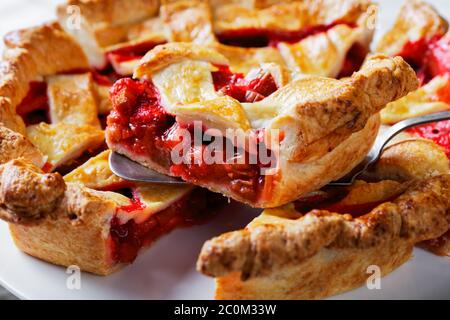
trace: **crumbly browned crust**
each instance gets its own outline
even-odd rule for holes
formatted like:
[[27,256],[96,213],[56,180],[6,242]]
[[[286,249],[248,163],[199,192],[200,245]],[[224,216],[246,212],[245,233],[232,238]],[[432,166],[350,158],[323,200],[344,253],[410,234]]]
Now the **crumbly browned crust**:
[[116,271],[121,266],[112,260],[109,239],[110,221],[114,214],[117,206],[113,197],[106,192],[95,191],[76,183],[65,183],[62,177],[57,173],[44,174],[40,169],[23,160],[13,160],[0,166],[0,218],[9,222],[12,235],[18,247],[25,252],[40,259],[59,265],[67,266],[76,265],[85,271],[103,275]]
[[45,174],[38,168],[22,160],[17,159],[0,166],[0,216],[2,219],[12,223],[22,223],[27,224],[32,223],[54,213],[58,206],[60,206],[66,187],[62,176],[57,173]]
[[224,300],[293,300],[320,299],[341,293],[364,285],[373,273],[373,266],[380,268],[381,276],[385,276],[399,267],[410,259],[414,248],[409,241],[402,240],[393,242],[387,241],[381,244],[366,249],[346,248],[323,248],[314,256],[300,263],[284,267],[276,273],[264,277],[254,278],[245,281],[241,280],[240,273],[236,272],[216,279],[215,299]]
[[[266,128],[282,130],[286,135],[280,146],[280,171],[282,176],[275,185],[270,199],[263,199],[257,206],[272,207],[284,204],[294,200],[304,193],[316,190],[331,181],[338,179],[362,161],[369,150],[378,132],[379,120],[377,113],[390,101],[398,99],[419,86],[413,69],[400,58],[388,59],[382,56],[373,56],[360,71],[349,78],[341,81],[311,77],[301,80],[292,82],[261,102],[257,107],[275,105],[282,106],[286,113],[274,119]],[[291,106],[287,105],[291,101],[295,101]]]
[[59,174],[45,174],[38,168],[44,165],[44,156],[26,137],[25,123],[16,113],[16,108],[29,91],[29,82],[38,80],[43,76],[73,71],[89,69],[89,65],[80,45],[55,22],[38,27],[20,30],[7,34],[5,38],[5,48],[0,65],[0,163],[5,165],[0,166],[0,218],[10,223],[11,233],[18,247],[28,254],[59,265],[77,265],[83,270],[99,274],[108,274],[116,270],[119,266],[109,258],[110,248],[108,243],[109,227],[109,220],[114,212],[115,204],[106,197],[93,191],[74,184],[66,184]]
[[225,276],[233,272],[240,272],[243,280],[269,275],[287,266],[299,264],[314,256],[325,248],[332,250],[353,249],[367,250],[388,242],[409,242],[410,246],[422,241],[439,237],[449,229],[450,195],[450,175],[443,175],[415,183],[403,194],[391,202],[387,202],[377,207],[366,215],[354,219],[350,216],[315,210],[295,220],[289,220],[276,223],[264,223],[249,227],[244,230],[228,233],[205,243],[200,255],[197,266],[199,271],[210,276]]
[[391,30],[384,35],[377,47],[377,52],[383,53],[392,56],[398,55],[407,43],[422,40],[429,40],[434,37],[444,35],[448,29],[448,24],[446,20],[440,16],[433,6],[421,0],[405,0],[395,23]]
[[24,158],[30,161],[38,167],[42,167],[44,164],[44,157],[41,151],[32,144],[29,139],[28,139],[21,134],[12,130],[11,130],[6,127],[0,126],[0,165],[14,159],[20,158]]
[[[333,1],[329,0],[313,1],[236,1],[178,0],[174,1],[138,0],[127,1],[95,0],[84,1],[74,0],[58,7],[58,20],[66,31],[74,36],[84,47],[91,63],[100,68],[106,65],[105,53],[118,45],[125,46],[148,41],[187,42],[215,46],[220,44],[216,35],[237,29],[250,30],[271,30],[292,31],[316,25],[330,25],[337,23],[352,25],[352,41],[368,49],[373,35],[373,28],[368,28],[367,20],[373,10],[368,10],[373,2],[366,0],[345,0]],[[278,59],[279,53],[275,48],[242,48],[230,46],[220,46],[226,54],[234,57],[232,67],[239,72],[246,71],[249,65],[254,66],[254,62],[274,62],[272,58]],[[72,14],[73,8],[79,10],[81,18],[79,29],[70,27],[73,23]],[[347,48],[339,48],[342,52],[341,60],[350,48],[352,44]],[[128,73],[133,67],[127,66],[118,73]],[[247,63],[240,61],[240,54],[245,52]],[[333,43],[328,50],[336,51]],[[331,36],[331,42],[338,40],[335,36]]]

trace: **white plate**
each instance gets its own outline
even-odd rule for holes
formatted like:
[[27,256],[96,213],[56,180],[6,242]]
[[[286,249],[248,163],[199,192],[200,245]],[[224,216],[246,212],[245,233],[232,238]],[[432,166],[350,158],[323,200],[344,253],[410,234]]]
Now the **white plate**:
[[[0,283],[20,298],[31,299],[213,299],[214,283],[213,279],[203,276],[195,271],[195,260],[204,241],[223,232],[241,228],[260,212],[232,203],[216,219],[205,225],[175,231],[159,240],[152,248],[140,256],[134,264],[115,274],[108,277],[100,277],[82,273],[81,278],[81,289],[68,289],[67,282],[69,278],[65,268],[55,266],[30,257],[16,249],[10,237],[6,224],[0,221]],[[334,299],[428,299],[439,298],[450,299],[450,257],[438,257],[416,248],[412,260],[381,280],[381,289],[369,290],[366,286],[332,298]],[[391,25],[402,1],[380,0],[381,8],[379,26],[376,39]],[[5,8],[0,10],[0,34],[6,33],[5,26],[17,27],[18,23],[33,14],[33,10],[25,16],[16,16],[23,11],[15,10],[13,15]],[[431,1],[445,14],[450,12],[450,2],[446,0]],[[53,8],[40,6],[41,17],[51,17]],[[34,6],[38,1],[14,0],[14,10],[21,3]],[[42,3],[54,3],[58,0],[42,0]]]

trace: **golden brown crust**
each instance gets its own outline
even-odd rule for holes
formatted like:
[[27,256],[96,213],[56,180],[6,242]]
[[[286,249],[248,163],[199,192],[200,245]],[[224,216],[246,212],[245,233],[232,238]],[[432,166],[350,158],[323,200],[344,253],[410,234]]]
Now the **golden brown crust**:
[[369,118],[380,111],[388,102],[397,100],[418,87],[418,81],[412,68],[399,57],[389,59],[383,56],[372,56],[360,71],[347,80],[341,81],[329,79],[309,78],[302,80],[296,81],[275,93],[268,100],[283,101],[294,96],[299,97],[294,101],[298,101],[293,107],[296,119],[299,119],[300,130],[297,134],[297,142],[293,148],[289,159],[295,161],[308,160],[312,157],[317,158],[333,149],[352,134],[363,129]]
[[213,276],[224,276],[233,272],[241,272],[241,276],[244,280],[268,275],[285,266],[299,264],[314,256],[323,248],[340,249],[368,249],[382,245],[387,242],[408,241],[411,246],[422,241],[438,237],[449,229],[450,189],[450,174],[437,177],[415,183],[403,194],[393,201],[382,204],[366,215],[354,219],[350,216],[315,210],[296,220],[283,219],[261,220],[261,223],[255,222],[244,230],[228,233],[205,243],[197,264],[198,270],[205,274]]
[[302,1],[284,1],[280,3],[258,3],[248,4],[224,1],[214,1],[212,6],[214,13],[215,31],[219,33],[232,30],[257,28],[275,30],[299,30],[302,28],[313,25],[328,25],[337,21],[355,24],[367,11],[372,1],[360,0],[304,0]]
[[377,49],[378,52],[392,56],[398,55],[407,43],[422,40],[429,40],[435,36],[442,36],[448,31],[448,24],[445,19],[440,16],[433,6],[421,0],[405,0],[395,23],[391,30],[385,34],[379,43]]
[[[11,109],[15,112],[15,108],[27,94],[29,87],[28,83],[34,80],[38,77],[36,64],[28,51],[22,48],[14,48],[12,49],[6,49],[3,53],[0,71],[0,98],[9,100]],[[26,127],[23,123],[22,127]]]
[[286,67],[286,64],[279,50],[271,47],[261,48],[249,48],[229,46],[217,43],[212,45],[217,51],[228,59],[230,68],[234,72],[248,74],[251,69],[261,67],[262,64],[267,63],[273,63],[281,67]]
[[18,247],[26,253],[52,263],[65,266],[76,265],[86,271],[104,275],[114,272],[120,266],[111,258],[111,249],[109,237],[110,221],[115,213],[117,205],[113,194],[106,192],[100,192],[89,189],[77,183],[66,183],[58,173],[45,174],[38,168],[22,160],[14,160],[0,166],[0,218],[9,222],[12,235]]
[[62,177],[57,173],[47,174],[43,174],[40,169],[22,160],[17,159],[0,166],[0,218],[9,222],[27,224],[32,223],[54,213],[60,205],[63,198],[66,186]]
[[22,118],[16,114],[16,113],[9,98],[0,97],[0,126],[3,127],[8,128],[14,131],[23,135],[26,133],[26,129],[25,124]]
[[25,134],[25,125],[22,120],[15,112],[17,105],[21,102],[28,92],[30,82],[37,80],[42,76],[65,72],[73,70],[78,70],[90,68],[86,58],[81,48],[69,35],[64,32],[58,24],[53,23],[37,27],[10,32],[5,38],[5,43],[7,47],[3,53],[2,61],[0,63],[0,124],[22,134]]
[[400,241],[386,242],[364,250],[351,248],[340,249],[334,248],[322,248],[317,254],[301,263],[284,267],[277,272],[266,277],[256,278],[242,281],[239,273],[233,273],[216,279],[215,299],[223,300],[269,300],[273,299],[280,300],[291,300],[320,299],[344,292],[359,287],[365,283],[373,273],[373,266],[380,268],[381,276],[388,274],[410,259],[414,248],[409,241]]
[[419,244],[419,246],[437,255],[444,256],[450,256],[450,228],[446,233],[441,236],[437,238],[425,241]]
[[100,275],[107,275],[119,269],[121,265],[116,263],[111,256],[111,244],[109,239],[110,221],[115,211],[115,204],[99,193],[77,184],[68,184],[63,200],[60,205],[53,213],[53,218],[48,217],[39,220],[37,225],[17,224],[10,224],[10,230],[16,245],[23,251],[33,256],[57,265],[67,266],[76,265],[82,270]]
[[396,101],[389,103],[381,112],[382,123],[385,124],[392,125],[400,121],[429,114],[445,111],[450,109],[450,104],[435,98],[438,97],[440,92],[446,88],[449,84],[448,76],[444,75],[435,77],[417,90],[410,93],[406,96]]
[[450,172],[450,162],[443,148],[431,141],[423,139],[412,138],[394,144],[386,148],[383,153],[381,158],[370,172],[366,176],[366,178],[380,180],[390,179],[398,181],[407,181],[416,179],[420,180],[429,178],[438,175],[445,174]]
[[[163,1],[160,12],[165,25],[169,41],[182,41],[213,46],[220,52],[230,59],[230,67],[236,72],[247,73],[251,68],[256,67],[261,63],[270,62],[282,65],[288,64],[292,72],[299,72],[303,73],[336,77],[341,70],[346,56],[351,47],[357,43],[368,50],[373,34],[373,29],[367,28],[367,19],[369,19],[371,2],[366,0],[314,1],[248,1],[244,2],[230,1],[181,0],[177,1]],[[316,36],[311,36],[296,43],[280,43],[278,47],[246,48],[226,45],[219,43],[221,33],[247,30],[296,31],[313,26],[329,25],[336,22],[340,24],[328,32],[322,33]],[[219,34],[219,40],[215,36],[214,31]],[[310,41],[306,40],[313,38],[317,39]]]
[[255,103],[254,110],[259,113],[266,106],[279,106],[285,113],[269,119],[266,128],[282,130],[286,135],[280,146],[280,169],[281,177],[274,186],[270,199],[263,199],[255,206],[272,207],[284,204],[294,200],[305,193],[316,190],[331,181],[338,179],[363,160],[378,133],[379,123],[378,111],[388,102],[399,98],[418,87],[418,83],[414,71],[400,58],[388,59],[378,56],[369,61],[362,70],[351,78],[341,81],[328,79],[308,78],[292,82],[260,103]]
[[113,273],[119,270],[123,265],[115,263],[111,260],[109,243],[107,239],[104,235],[106,232],[106,225],[102,225],[103,220],[108,220],[100,213],[97,220],[87,223],[75,225],[68,219],[45,220],[38,228],[15,224],[9,224],[10,232],[16,246],[22,251],[34,257],[53,264],[66,267],[73,266],[78,266],[81,270],[95,274],[105,276]]
[[82,49],[77,42],[62,29],[58,23],[52,23],[43,25],[39,27],[19,30],[8,33],[5,37],[5,43],[8,48],[20,48],[26,50],[35,63],[37,74],[42,76],[55,74],[70,71],[82,69],[88,69],[89,65]]
[[66,9],[71,6],[77,6],[86,21],[93,26],[105,25],[112,25],[129,24],[141,21],[157,13],[159,4],[159,0],[70,0],[65,4],[58,6],[58,15],[64,15],[69,14]]
[[193,42],[199,44],[203,44],[207,45],[216,42],[216,39],[213,31],[212,20],[209,4],[205,1],[186,0],[188,1],[178,1],[173,3],[169,3],[161,7],[161,16],[162,20],[165,24],[168,31],[168,40],[174,42]]
[[185,59],[193,60],[206,61],[215,64],[224,65],[228,64],[227,59],[215,50],[204,46],[199,46],[188,43],[169,43],[167,44],[159,45],[145,55],[140,62],[139,66],[135,71],[133,76],[136,78],[146,77],[151,77],[152,75],[160,70]]
[[19,158],[25,158],[38,167],[42,168],[44,165],[44,157],[42,153],[25,137],[21,134],[9,129],[5,127],[0,126],[0,164],[3,164],[11,160]]
[[94,82],[91,72],[73,75],[55,75],[46,77],[47,89],[47,94],[49,102],[49,115],[51,123],[55,124],[63,122],[68,124],[85,125],[90,125],[97,129],[101,128],[98,116],[98,109],[94,87]]

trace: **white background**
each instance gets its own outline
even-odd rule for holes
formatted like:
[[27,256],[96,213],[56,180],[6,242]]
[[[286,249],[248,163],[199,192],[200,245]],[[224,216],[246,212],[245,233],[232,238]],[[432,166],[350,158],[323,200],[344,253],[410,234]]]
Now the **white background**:
[[[258,214],[259,210],[251,210],[234,204],[229,207],[216,219],[207,225],[176,231],[158,241],[156,245],[139,257],[135,263],[124,270],[107,278],[82,274],[82,290],[68,290],[66,286],[67,275],[64,268],[57,267],[27,256],[16,249],[9,236],[6,223],[0,222],[0,283],[21,298],[42,299],[144,299],[148,298],[159,299],[213,299],[214,281],[195,272],[195,260],[203,242],[208,239],[223,232],[239,228],[243,226]],[[383,279],[381,290],[358,289],[334,298],[351,299],[365,298],[370,299],[413,299],[450,298],[450,259],[434,256],[416,248],[414,259]],[[31,26],[50,19],[54,19],[54,6],[61,1],[55,0],[0,0],[0,35],[3,36],[9,30]],[[392,24],[401,2],[397,0],[382,0],[379,25],[376,40]],[[430,2],[436,5],[444,15],[450,13],[450,0],[435,0]]]

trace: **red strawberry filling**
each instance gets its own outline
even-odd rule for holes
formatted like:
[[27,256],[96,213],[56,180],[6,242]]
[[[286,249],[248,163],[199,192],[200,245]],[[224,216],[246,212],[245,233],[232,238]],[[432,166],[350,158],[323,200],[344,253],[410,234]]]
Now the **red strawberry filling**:
[[410,133],[432,140],[436,143],[444,148],[447,155],[450,159],[450,120],[446,120],[448,121],[443,121],[431,124],[416,127],[409,130]]
[[[121,223],[120,219],[116,216],[111,220],[110,239],[112,257],[115,261],[125,263],[132,263],[136,258],[141,248],[150,245],[159,238],[177,228],[186,227],[203,223],[209,220],[213,215],[215,210],[224,200],[221,196],[209,192],[203,189],[195,189],[165,209],[153,214],[144,222],[137,223],[132,219],[125,223]],[[145,209],[145,204],[134,194],[130,202],[130,204],[117,209],[119,211],[131,212]]]
[[277,90],[277,86],[274,79],[270,74],[266,74],[260,77],[250,80],[246,80],[243,74],[231,72],[228,66],[216,66],[220,69],[212,73],[214,84],[216,90],[241,102],[255,102],[263,99]]
[[[422,84],[425,84],[437,76],[446,76],[450,79],[450,40],[446,38],[435,37],[428,41],[423,39],[415,42],[407,43],[399,55],[405,58],[415,69]],[[443,121],[436,123],[420,126],[409,130],[410,133],[432,140],[444,148],[448,157],[450,157],[450,121]],[[448,84],[437,91],[436,100],[450,104],[450,80],[449,79]]]
[[46,82],[31,82],[29,85],[29,90],[26,96],[22,101],[16,108],[16,111],[19,116],[21,116],[27,126],[35,124],[42,122],[50,123],[49,116],[49,107],[47,93],[47,86]]
[[450,74],[450,40],[447,38],[434,37],[430,40],[423,39],[413,42],[407,43],[398,55],[403,57],[416,71],[421,82],[425,84],[435,77]]
[[106,55],[108,60],[111,61],[113,60],[117,62],[124,62],[132,60],[141,59],[145,54],[156,46],[165,43],[163,42],[145,41],[147,42],[143,42],[119,48],[109,51]]
[[[181,177],[186,181],[198,184],[213,184],[225,186],[245,200],[256,201],[263,194],[263,190],[267,188],[264,177],[261,173],[262,164],[251,164],[246,161],[244,164],[233,163],[228,164],[207,164],[201,156],[200,162],[174,164],[171,158],[171,150],[182,141],[176,133],[181,128],[190,130],[189,126],[177,124],[175,117],[167,113],[160,104],[160,98],[157,90],[149,80],[136,81],[131,79],[123,79],[116,82],[111,91],[111,98],[113,105],[113,109],[107,120],[108,125],[106,133],[110,143],[119,145],[135,156],[148,158],[157,165],[173,175]],[[263,98],[276,90],[276,86],[271,76],[265,76],[264,78],[246,81],[242,75],[231,73],[227,67],[219,67],[219,71],[212,73],[216,89],[236,98],[241,101],[248,101],[248,96],[252,95],[257,97],[253,101]],[[185,156],[189,158],[198,152],[198,148],[193,145]],[[204,142],[200,148],[202,152],[208,144]],[[244,152],[245,159],[249,159],[249,154]]]

